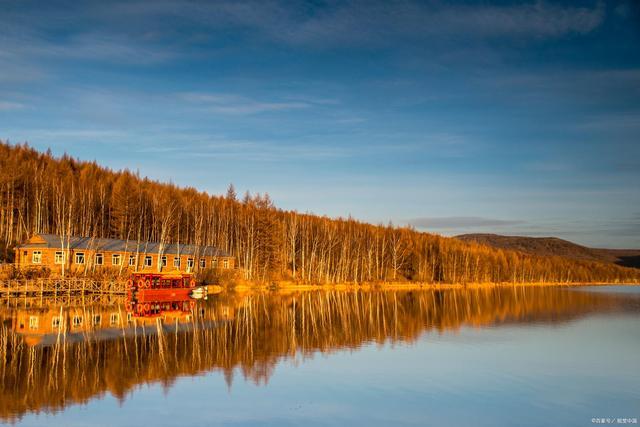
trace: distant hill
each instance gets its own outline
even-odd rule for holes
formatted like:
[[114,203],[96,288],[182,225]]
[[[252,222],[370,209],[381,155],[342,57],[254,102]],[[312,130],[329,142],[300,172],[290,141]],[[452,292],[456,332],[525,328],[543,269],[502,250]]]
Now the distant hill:
[[516,250],[527,253],[545,256],[560,256],[572,259],[606,262],[628,267],[640,268],[640,249],[612,249],[590,248],[565,240],[553,237],[542,237],[508,236],[493,234],[465,234],[454,237],[467,242],[472,241],[489,246],[503,249]]

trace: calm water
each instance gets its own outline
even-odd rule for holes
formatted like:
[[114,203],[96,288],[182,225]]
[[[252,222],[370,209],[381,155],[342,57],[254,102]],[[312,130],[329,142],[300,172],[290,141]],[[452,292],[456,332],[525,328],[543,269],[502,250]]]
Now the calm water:
[[277,294],[218,294],[186,310],[180,303],[152,318],[140,319],[127,313],[125,301],[4,301],[0,314],[0,422],[19,425],[110,426],[313,425],[414,426],[436,425],[485,426],[593,425],[592,418],[634,418],[640,421],[640,288],[571,288],[398,292],[316,292]]

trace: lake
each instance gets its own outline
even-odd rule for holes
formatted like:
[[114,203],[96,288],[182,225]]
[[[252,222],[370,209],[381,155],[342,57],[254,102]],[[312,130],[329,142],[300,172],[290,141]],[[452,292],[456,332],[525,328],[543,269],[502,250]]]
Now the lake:
[[640,416],[640,287],[600,287],[510,287],[462,290],[414,291],[334,291],[235,293],[214,294],[192,307],[182,303],[158,309],[156,317],[138,318],[123,301],[105,297],[63,298],[59,300],[22,299],[3,300],[0,312],[0,422],[22,426],[62,425],[67,426],[292,426],[440,426],[538,426],[545,425],[584,426],[605,423],[637,423]]

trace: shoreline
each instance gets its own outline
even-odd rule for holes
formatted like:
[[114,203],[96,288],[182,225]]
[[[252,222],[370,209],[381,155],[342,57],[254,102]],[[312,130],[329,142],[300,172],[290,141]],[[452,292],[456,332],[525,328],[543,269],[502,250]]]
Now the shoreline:
[[223,290],[236,292],[259,291],[286,291],[290,292],[301,291],[327,290],[340,291],[368,291],[375,290],[379,291],[396,290],[438,290],[471,289],[519,287],[572,287],[595,286],[640,286],[640,283],[618,283],[596,282],[581,283],[575,282],[528,282],[522,283],[506,282],[494,283],[490,282],[484,283],[439,283],[435,284],[429,283],[411,283],[407,282],[389,283],[368,283],[356,284],[352,283],[334,284],[299,284],[287,282],[282,283],[262,284],[216,285],[208,285],[209,291],[218,292]]

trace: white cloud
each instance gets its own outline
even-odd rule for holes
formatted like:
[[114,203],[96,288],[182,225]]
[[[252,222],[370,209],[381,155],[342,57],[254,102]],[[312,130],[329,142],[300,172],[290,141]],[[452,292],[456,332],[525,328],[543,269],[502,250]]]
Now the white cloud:
[[604,19],[604,9],[600,3],[596,8],[573,7],[563,7],[542,2],[538,2],[531,4],[524,4],[513,6],[460,6],[442,9],[433,14],[433,21],[439,23],[438,29],[443,31],[475,34],[483,36],[517,35],[525,35],[537,37],[555,37],[570,33],[587,33],[598,27]]
[[382,43],[394,36],[417,38],[429,38],[440,36],[456,36],[489,38],[507,36],[545,38],[559,37],[568,34],[584,34],[592,31],[600,25],[604,18],[604,8],[600,3],[593,8],[583,7],[563,7],[550,3],[540,2],[510,6],[480,5],[458,5],[426,4],[419,2],[386,3],[353,1],[330,9],[319,9],[309,16],[302,11],[296,11],[284,2],[277,7],[272,3],[262,8],[260,3],[254,5],[249,13],[241,13],[233,7],[217,9],[214,14],[219,19],[227,19],[235,23],[258,29],[276,40],[299,45],[333,45]]
[[[401,2],[367,1],[350,1],[315,7],[283,1],[242,1],[191,2],[179,0],[152,1],[138,1],[98,3],[82,9],[86,19],[120,28],[124,33],[134,33],[138,27],[144,35],[161,35],[172,29],[164,23],[189,25],[192,29],[225,30],[232,27],[254,30],[262,37],[275,41],[294,45],[321,46],[336,46],[386,43],[391,37],[429,38],[455,35],[469,38],[511,36],[549,38],[572,34],[583,34],[591,32],[601,24],[605,16],[605,8],[601,2],[589,7],[565,7],[551,2],[539,1],[513,5],[496,5],[484,4],[454,5],[438,2],[405,1]],[[45,25],[49,17],[43,16],[39,25]]]
[[182,99],[194,104],[198,105],[204,109],[215,113],[244,115],[242,114],[252,114],[290,110],[302,109],[311,107],[311,103],[300,101],[260,101],[240,95],[209,93],[187,93],[179,95]]
[[179,52],[168,47],[157,45],[107,32],[103,33],[96,32],[80,33],[67,39],[54,41],[48,39],[32,29],[28,29],[18,33],[5,36],[4,41],[5,45],[0,50],[0,58],[7,62],[31,60],[40,60],[46,58],[55,58],[89,60],[143,65],[164,62],[180,56]]
[[523,224],[523,221],[515,220],[508,220],[469,216],[453,216],[449,217],[422,217],[409,220],[408,223],[413,226],[422,229],[456,229],[461,228],[465,229],[483,227],[502,227]]
[[161,133],[165,136],[170,135],[169,139],[175,143],[159,146],[154,142],[154,132],[146,132],[147,138],[143,137],[137,138],[139,142],[135,151],[141,153],[169,154],[173,157],[193,159],[220,159],[265,162],[285,163],[293,160],[312,159],[310,160],[331,159],[353,156],[357,151],[348,147],[314,143],[296,144],[275,140],[268,140],[233,138],[222,135],[215,135],[191,133],[185,133],[175,130],[166,130]]
[[25,107],[23,104],[15,102],[8,101],[4,101],[0,100],[0,111],[7,111],[20,110],[24,108]]

